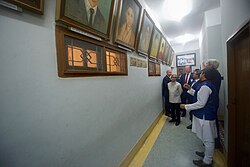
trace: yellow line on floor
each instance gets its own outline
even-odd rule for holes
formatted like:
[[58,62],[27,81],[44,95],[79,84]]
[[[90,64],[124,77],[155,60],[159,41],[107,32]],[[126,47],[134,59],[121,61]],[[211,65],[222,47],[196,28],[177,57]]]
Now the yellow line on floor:
[[150,134],[146,140],[143,146],[142,147],[135,156],[129,166],[130,167],[142,167],[143,164],[152,148],[161,131],[161,130],[165,123],[167,118],[165,115],[163,115]]

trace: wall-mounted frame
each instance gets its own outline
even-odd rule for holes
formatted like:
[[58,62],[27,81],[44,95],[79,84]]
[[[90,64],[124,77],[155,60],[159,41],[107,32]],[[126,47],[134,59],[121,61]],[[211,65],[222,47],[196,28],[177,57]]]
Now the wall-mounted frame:
[[178,67],[185,66],[189,66],[187,65],[191,66],[195,66],[196,64],[196,53],[190,53],[186,54],[176,55],[176,66]]
[[14,4],[21,7],[34,12],[38,14],[41,14],[42,15],[44,11],[44,0],[4,0],[6,1]]
[[127,75],[127,57],[126,52],[111,45],[110,44],[95,40],[67,30],[67,29],[56,25],[56,38],[58,73],[59,77],[75,77],[96,76],[119,75]]
[[152,19],[151,19],[149,15],[146,11],[147,10],[144,10],[143,14],[142,25],[141,23],[140,34],[139,39],[137,43],[137,48],[138,52],[143,54],[147,56],[148,56],[149,50],[149,46],[152,34],[153,34],[154,23]]
[[162,34],[161,38],[160,42],[161,41],[159,45],[159,50],[157,56],[158,60],[163,61],[163,58],[166,52],[166,40],[164,36]]
[[148,76],[161,76],[161,68],[160,63],[158,63],[154,61],[149,60],[148,63]]
[[[110,38],[111,23],[112,23],[114,7],[115,0],[95,1],[89,0],[83,1],[85,0],[57,0],[56,21],[66,25],[67,26],[74,27],[76,28],[92,34],[99,37],[106,39]],[[92,8],[88,8],[92,6],[94,7]],[[87,5],[84,3],[88,3]],[[92,15],[91,17],[91,13],[93,13]]]
[[160,43],[161,35],[160,31],[159,30],[155,25],[154,28],[153,34],[151,40],[150,52],[149,57],[154,58],[156,59],[157,57],[158,52]]
[[140,21],[142,5],[136,0],[119,0],[119,1],[116,25],[116,31],[115,35],[114,40],[116,43],[124,46],[130,49],[135,50],[136,41],[138,33],[138,29]]
[[166,46],[165,55],[164,53],[162,61],[163,61],[166,65],[168,61],[168,57],[171,50],[171,47],[167,40],[166,41]]

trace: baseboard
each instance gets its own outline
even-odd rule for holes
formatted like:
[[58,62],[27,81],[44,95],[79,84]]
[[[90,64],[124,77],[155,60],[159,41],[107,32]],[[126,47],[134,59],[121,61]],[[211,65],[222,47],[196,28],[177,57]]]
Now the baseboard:
[[137,152],[138,152],[145,142],[147,138],[153,130],[156,125],[159,121],[163,114],[163,112],[161,112],[156,118],[150,126],[143,135],[132,149],[121,163],[120,166],[121,167],[128,167],[130,163],[131,163]]

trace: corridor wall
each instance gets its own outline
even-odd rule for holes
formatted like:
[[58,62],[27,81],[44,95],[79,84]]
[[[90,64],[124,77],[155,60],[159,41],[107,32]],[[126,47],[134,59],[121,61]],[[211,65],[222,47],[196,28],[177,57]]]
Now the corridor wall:
[[[0,50],[1,54],[0,69],[1,73],[0,86],[0,112],[1,116],[0,125],[0,166],[30,166],[43,167],[58,166],[62,167],[75,166],[102,166],[117,167],[156,118],[162,110],[161,91],[161,85],[167,66],[162,66],[162,77],[148,77],[148,69],[128,66],[128,76],[87,77],[83,78],[59,78],[57,74],[57,67],[55,37],[55,15],[56,1],[45,1],[44,15],[37,15],[28,11],[21,13],[0,6]],[[128,52],[128,61],[131,56],[139,56],[134,53]]]

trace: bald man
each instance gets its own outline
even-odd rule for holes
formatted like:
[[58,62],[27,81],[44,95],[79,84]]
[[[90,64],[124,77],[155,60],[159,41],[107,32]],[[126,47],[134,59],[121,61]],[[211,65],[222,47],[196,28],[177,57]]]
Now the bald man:
[[170,116],[169,113],[170,115],[169,106],[169,94],[168,87],[168,83],[171,82],[171,78],[172,72],[170,69],[166,71],[166,75],[163,80],[162,85],[162,94],[164,106],[165,114],[166,116]]

